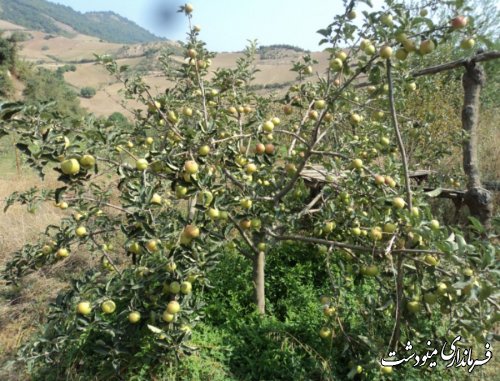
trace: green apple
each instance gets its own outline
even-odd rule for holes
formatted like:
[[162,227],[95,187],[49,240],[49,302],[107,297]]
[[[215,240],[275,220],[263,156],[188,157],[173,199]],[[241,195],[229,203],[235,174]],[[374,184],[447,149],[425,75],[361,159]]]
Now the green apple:
[[84,226],[80,226],[76,228],[75,232],[76,236],[81,237],[83,237],[87,235],[87,231],[85,227]]
[[326,101],[322,99],[318,100],[317,99],[314,103],[314,108],[319,110],[324,109],[326,105]]
[[364,118],[360,115],[355,113],[351,113],[353,114],[350,114],[350,118],[351,122],[355,124],[359,124],[363,119]]
[[392,15],[388,14],[383,14],[380,19],[380,20],[385,26],[392,27],[393,25],[393,19]]
[[83,302],[78,303],[77,308],[77,313],[81,314],[82,315],[88,315],[91,313],[92,309],[90,302],[86,301],[81,301]]
[[307,74],[312,74],[313,70],[312,66],[308,65],[309,66],[304,67],[304,73]]
[[170,301],[167,306],[166,311],[171,314],[177,314],[181,309],[180,304],[176,301]]
[[345,52],[341,50],[342,51],[338,51],[335,53],[335,57],[339,59],[343,62],[348,58],[347,53],[345,53]]
[[209,208],[207,212],[208,216],[213,220],[218,219],[220,217],[220,213],[218,209],[214,208]]
[[207,145],[202,145],[198,150],[198,154],[201,156],[207,156],[210,152],[210,147]]
[[175,281],[173,282],[171,282],[169,286],[169,292],[173,294],[178,294],[180,292],[181,288],[181,286],[179,282]]
[[128,316],[128,320],[131,324],[135,324],[139,322],[141,320],[141,316],[140,312],[136,311],[131,311]]
[[323,309],[323,314],[328,317],[334,316],[334,315],[336,311],[335,307],[329,306],[325,306]]
[[405,85],[406,90],[412,92],[416,90],[417,88],[417,86],[415,82],[410,82]]
[[187,187],[181,186],[182,185],[177,185],[175,191],[177,198],[182,198],[186,195],[188,190]]
[[416,207],[412,207],[411,210],[411,215],[414,217],[419,217],[420,213],[419,209]]
[[395,55],[398,60],[403,61],[407,59],[408,53],[404,48],[401,48],[396,51]]
[[329,222],[327,222],[324,224],[323,231],[328,234],[332,232],[333,232],[336,226],[335,222],[331,221]]
[[52,246],[48,245],[44,245],[41,250],[42,252],[42,254],[47,255],[52,253],[53,251],[53,250]]
[[355,227],[351,229],[351,233],[355,236],[360,236],[361,234],[361,229],[359,227]]
[[381,366],[380,369],[381,373],[386,374],[391,374],[393,370],[392,367],[385,366]]
[[308,114],[308,117],[313,120],[317,120],[319,116],[318,112],[315,110],[310,110]]
[[102,312],[106,314],[110,314],[114,312],[116,309],[116,305],[114,301],[110,300],[106,300],[101,304],[101,308]]
[[428,254],[424,257],[424,260],[427,264],[431,266],[435,266],[439,263],[438,259],[435,256]]
[[245,209],[250,209],[252,206],[252,200],[245,198],[240,201],[240,206],[244,208]]
[[69,256],[69,252],[68,249],[64,248],[59,248],[56,253],[56,257],[61,258],[65,258]]
[[388,137],[382,136],[379,141],[383,146],[386,146],[390,145],[390,139]]
[[189,174],[192,175],[197,173],[199,168],[198,164],[193,160],[189,160],[185,162],[184,167],[184,171]]
[[324,339],[330,338],[332,335],[332,331],[327,327],[322,327],[319,332],[320,337]]
[[87,154],[86,154],[82,156],[79,161],[81,166],[84,168],[90,168],[94,166],[96,162],[96,160],[94,156]]
[[437,291],[440,295],[444,295],[447,291],[448,288],[446,284],[442,282],[440,282],[437,286]]
[[253,218],[251,221],[251,227],[254,229],[259,230],[261,228],[262,224],[261,220],[257,218]]
[[61,169],[64,174],[69,175],[73,175],[77,174],[80,170],[80,163],[75,159],[67,159],[69,160],[64,160],[61,164]]
[[147,241],[145,245],[147,249],[151,252],[155,252],[158,251],[159,247],[158,248],[159,240],[157,239],[151,239]]
[[136,162],[136,169],[142,171],[146,170],[148,167],[148,161],[145,159],[138,159]]
[[432,230],[439,230],[440,228],[440,226],[439,221],[438,221],[434,219],[430,221],[430,226]]
[[474,273],[472,269],[470,268],[465,268],[462,272],[465,276],[469,277],[473,276]]
[[331,60],[329,65],[330,69],[334,71],[338,71],[342,70],[343,66],[343,63],[341,59],[337,58],[336,58],[332,60]]
[[427,293],[425,294],[424,295],[424,300],[426,303],[431,305],[432,304],[436,303],[436,302],[438,298],[436,294],[434,293]]
[[372,45],[371,41],[366,39],[363,39],[360,44],[360,48],[361,50],[365,50],[368,46]]
[[379,53],[380,57],[384,59],[389,59],[392,55],[393,51],[391,47],[389,46],[384,46],[380,49]]
[[139,254],[141,252],[141,248],[139,244],[140,243],[133,241],[129,246],[128,251],[134,254]]
[[354,159],[351,164],[353,168],[357,169],[361,169],[363,166],[363,161],[360,159]]
[[271,120],[267,120],[269,121],[264,122],[262,126],[263,131],[267,133],[271,133],[274,129],[275,125],[274,124]]
[[366,55],[371,55],[375,54],[375,52],[376,50],[374,45],[369,45],[363,50]]
[[154,141],[155,140],[151,137],[147,137],[145,140],[145,143],[148,145],[152,145]]
[[257,172],[257,168],[256,164],[252,163],[250,163],[246,165],[245,170],[247,174],[252,174],[256,172]]
[[377,266],[375,265],[369,265],[367,266],[362,266],[361,268],[361,272],[363,275],[375,277],[376,276],[379,274],[379,270]]
[[425,40],[420,43],[419,52],[423,55],[429,54],[430,53],[435,49],[435,45],[433,41],[431,40]]
[[473,48],[475,44],[475,40],[472,38],[466,38],[461,41],[460,46],[463,49],[468,50]]
[[162,197],[158,194],[156,193],[152,195],[150,202],[151,204],[160,205],[161,205],[162,201]]
[[419,301],[412,300],[414,301],[409,301],[407,304],[407,309],[412,313],[416,313],[420,311],[421,307],[421,305]]
[[395,197],[392,201],[393,206],[397,209],[403,209],[405,207],[406,203],[401,197]]
[[383,231],[386,233],[392,234],[393,233],[397,230],[397,225],[393,223],[387,222],[389,223],[384,224]]
[[166,322],[169,323],[173,322],[175,318],[175,314],[170,313],[167,309],[166,311],[164,311],[162,315],[162,319]]
[[355,10],[351,10],[347,15],[347,18],[350,20],[352,20],[356,18],[357,16],[357,14]]
[[379,185],[383,185],[385,183],[385,179],[384,176],[380,175],[375,175],[374,178],[375,184]]
[[428,10],[425,8],[424,8],[420,10],[419,15],[422,17],[426,17],[428,14]]
[[383,236],[381,228],[377,226],[377,227],[372,228],[370,231],[370,236],[373,240],[378,241],[376,240],[381,240]]
[[166,266],[165,268],[167,272],[171,273],[175,272],[175,271],[177,267],[177,265],[173,262],[169,262]]
[[187,295],[191,293],[192,291],[192,286],[191,282],[187,281],[183,281],[181,284],[181,286],[180,290],[182,294]]

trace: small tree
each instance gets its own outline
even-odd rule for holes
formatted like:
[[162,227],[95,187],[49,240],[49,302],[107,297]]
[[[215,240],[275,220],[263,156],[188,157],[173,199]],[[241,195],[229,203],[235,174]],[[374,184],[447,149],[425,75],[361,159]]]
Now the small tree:
[[80,89],[80,94],[82,97],[90,99],[96,95],[96,91],[95,88],[91,87],[84,87]]

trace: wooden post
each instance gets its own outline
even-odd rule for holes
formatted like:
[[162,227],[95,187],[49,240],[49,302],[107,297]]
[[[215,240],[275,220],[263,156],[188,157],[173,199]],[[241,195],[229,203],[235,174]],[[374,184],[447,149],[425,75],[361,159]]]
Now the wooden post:
[[467,191],[465,195],[465,202],[469,209],[472,216],[476,217],[487,228],[491,226],[492,208],[492,200],[491,193],[482,187],[481,183],[478,159],[478,141],[477,130],[479,118],[480,100],[480,92],[485,80],[485,74],[482,67],[478,62],[470,61],[465,64],[465,72],[462,79],[464,91],[464,100],[462,112],[462,126],[464,134],[463,151],[463,165],[464,171],[467,177]]

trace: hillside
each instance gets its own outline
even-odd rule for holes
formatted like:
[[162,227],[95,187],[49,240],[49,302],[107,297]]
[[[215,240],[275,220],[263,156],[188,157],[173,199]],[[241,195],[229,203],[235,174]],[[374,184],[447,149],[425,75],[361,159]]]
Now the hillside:
[[157,41],[161,39],[133,22],[113,12],[95,12],[81,13],[74,10],[70,7],[53,3],[43,0],[0,0],[0,18],[22,26],[29,29],[46,33],[66,36],[70,36],[73,32],[92,36],[109,42],[130,44]]

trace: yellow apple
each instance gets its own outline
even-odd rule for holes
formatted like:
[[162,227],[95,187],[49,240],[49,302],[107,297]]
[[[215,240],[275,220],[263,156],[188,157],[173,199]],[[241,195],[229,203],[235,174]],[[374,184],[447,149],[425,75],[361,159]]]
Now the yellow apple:
[[167,307],[166,311],[171,314],[177,314],[181,309],[180,304],[176,301],[170,301],[167,306]]
[[77,308],[77,313],[81,314],[82,315],[88,315],[91,313],[92,309],[90,302],[86,301],[81,301],[83,302],[78,303]]
[[101,304],[101,308],[102,312],[106,314],[110,314],[114,312],[116,309],[116,305],[114,301],[110,300],[106,300]]
[[77,159],[68,159],[68,160],[64,160],[61,164],[61,169],[64,174],[70,175],[74,175],[78,173],[80,169],[80,165]]
[[135,324],[139,322],[141,318],[141,316],[140,312],[136,311],[133,311],[129,313],[128,318],[129,322],[133,324]]

